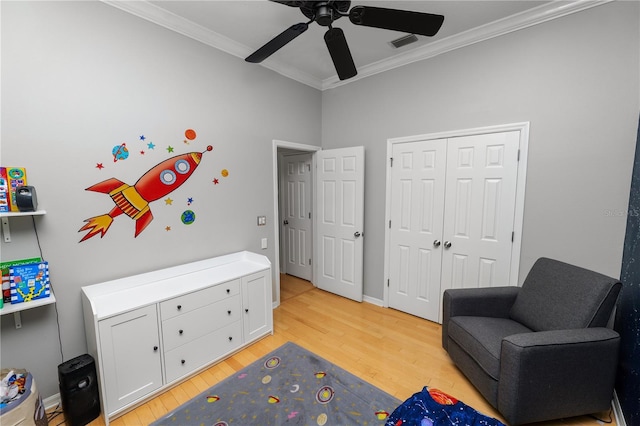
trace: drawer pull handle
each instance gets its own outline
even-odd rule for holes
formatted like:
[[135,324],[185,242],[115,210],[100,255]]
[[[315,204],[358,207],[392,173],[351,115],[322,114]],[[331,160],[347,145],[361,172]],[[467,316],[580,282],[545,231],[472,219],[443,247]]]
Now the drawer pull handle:
[[248,313],[249,311],[249,310],[247,307],[245,310],[245,313]]
[[182,366],[183,365],[187,362],[183,359],[181,361]]
[[183,330],[181,330],[183,329],[179,330],[179,334],[182,335],[183,334]]
[[158,346],[154,346],[153,349],[155,351],[159,350],[158,349]]
[[227,294],[231,293],[230,292],[230,289],[226,289]]
[[233,337],[231,336],[228,337],[229,341],[232,341]]
[[179,312],[182,308],[182,305],[177,305],[177,309]]
[[228,315],[231,315],[231,310],[226,311],[228,312]]

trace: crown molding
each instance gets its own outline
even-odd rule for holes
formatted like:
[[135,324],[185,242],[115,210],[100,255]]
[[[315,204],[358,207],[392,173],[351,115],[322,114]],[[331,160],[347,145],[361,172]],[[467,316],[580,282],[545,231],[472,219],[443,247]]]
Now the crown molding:
[[507,34],[588,9],[608,3],[615,0],[579,0],[570,2],[560,1],[555,1],[497,20],[476,28],[435,41],[412,50],[359,68],[358,75],[348,80],[340,81],[336,75],[322,81],[322,91],[336,87],[415,62],[434,57],[444,53]]
[[[447,52],[500,36],[608,3],[615,0],[577,0],[575,1],[553,1],[528,10],[443,39],[438,40],[420,47],[359,68],[358,75],[348,80],[340,81],[336,75],[324,80],[320,80],[294,68],[272,59],[265,60],[260,65],[301,83],[322,91],[340,86],[377,74],[415,62],[434,57]],[[252,53],[252,49],[204,27],[144,0],[137,1],[115,0],[101,0],[106,4],[166,28],[242,59]]]

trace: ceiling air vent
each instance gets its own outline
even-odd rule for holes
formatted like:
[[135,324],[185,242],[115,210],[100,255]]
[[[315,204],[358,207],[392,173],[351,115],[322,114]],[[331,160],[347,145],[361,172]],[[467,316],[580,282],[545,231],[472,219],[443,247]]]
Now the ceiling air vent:
[[418,39],[415,34],[409,34],[407,35],[391,41],[389,42],[393,47],[398,48],[415,42],[419,40]]

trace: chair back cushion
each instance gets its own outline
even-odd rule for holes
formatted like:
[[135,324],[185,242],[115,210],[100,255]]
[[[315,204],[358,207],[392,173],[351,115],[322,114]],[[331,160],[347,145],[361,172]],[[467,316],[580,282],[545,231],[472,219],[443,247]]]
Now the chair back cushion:
[[535,331],[600,327],[606,327],[622,286],[619,280],[589,270],[548,258],[540,258],[535,263],[527,276],[510,312],[510,318]]

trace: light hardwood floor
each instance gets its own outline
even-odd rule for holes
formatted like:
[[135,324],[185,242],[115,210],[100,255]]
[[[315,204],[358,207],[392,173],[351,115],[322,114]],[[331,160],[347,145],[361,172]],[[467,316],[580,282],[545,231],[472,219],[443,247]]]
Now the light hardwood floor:
[[[310,283],[287,275],[281,275],[281,305],[274,310],[274,334],[265,338],[156,397],[111,422],[112,426],[146,425],[280,346],[288,341],[298,344],[347,370],[403,401],[426,386],[439,389],[459,399],[484,414],[504,420],[480,395],[453,364],[441,346],[441,326],[405,313],[367,303],[358,303],[314,288]],[[585,416],[558,421],[540,423],[537,425],[590,425],[603,424],[590,417]],[[64,423],[63,415],[57,415],[49,423],[56,426]],[[105,426],[101,417],[92,422],[90,426]],[[613,414],[607,412],[596,414],[606,421]]]

